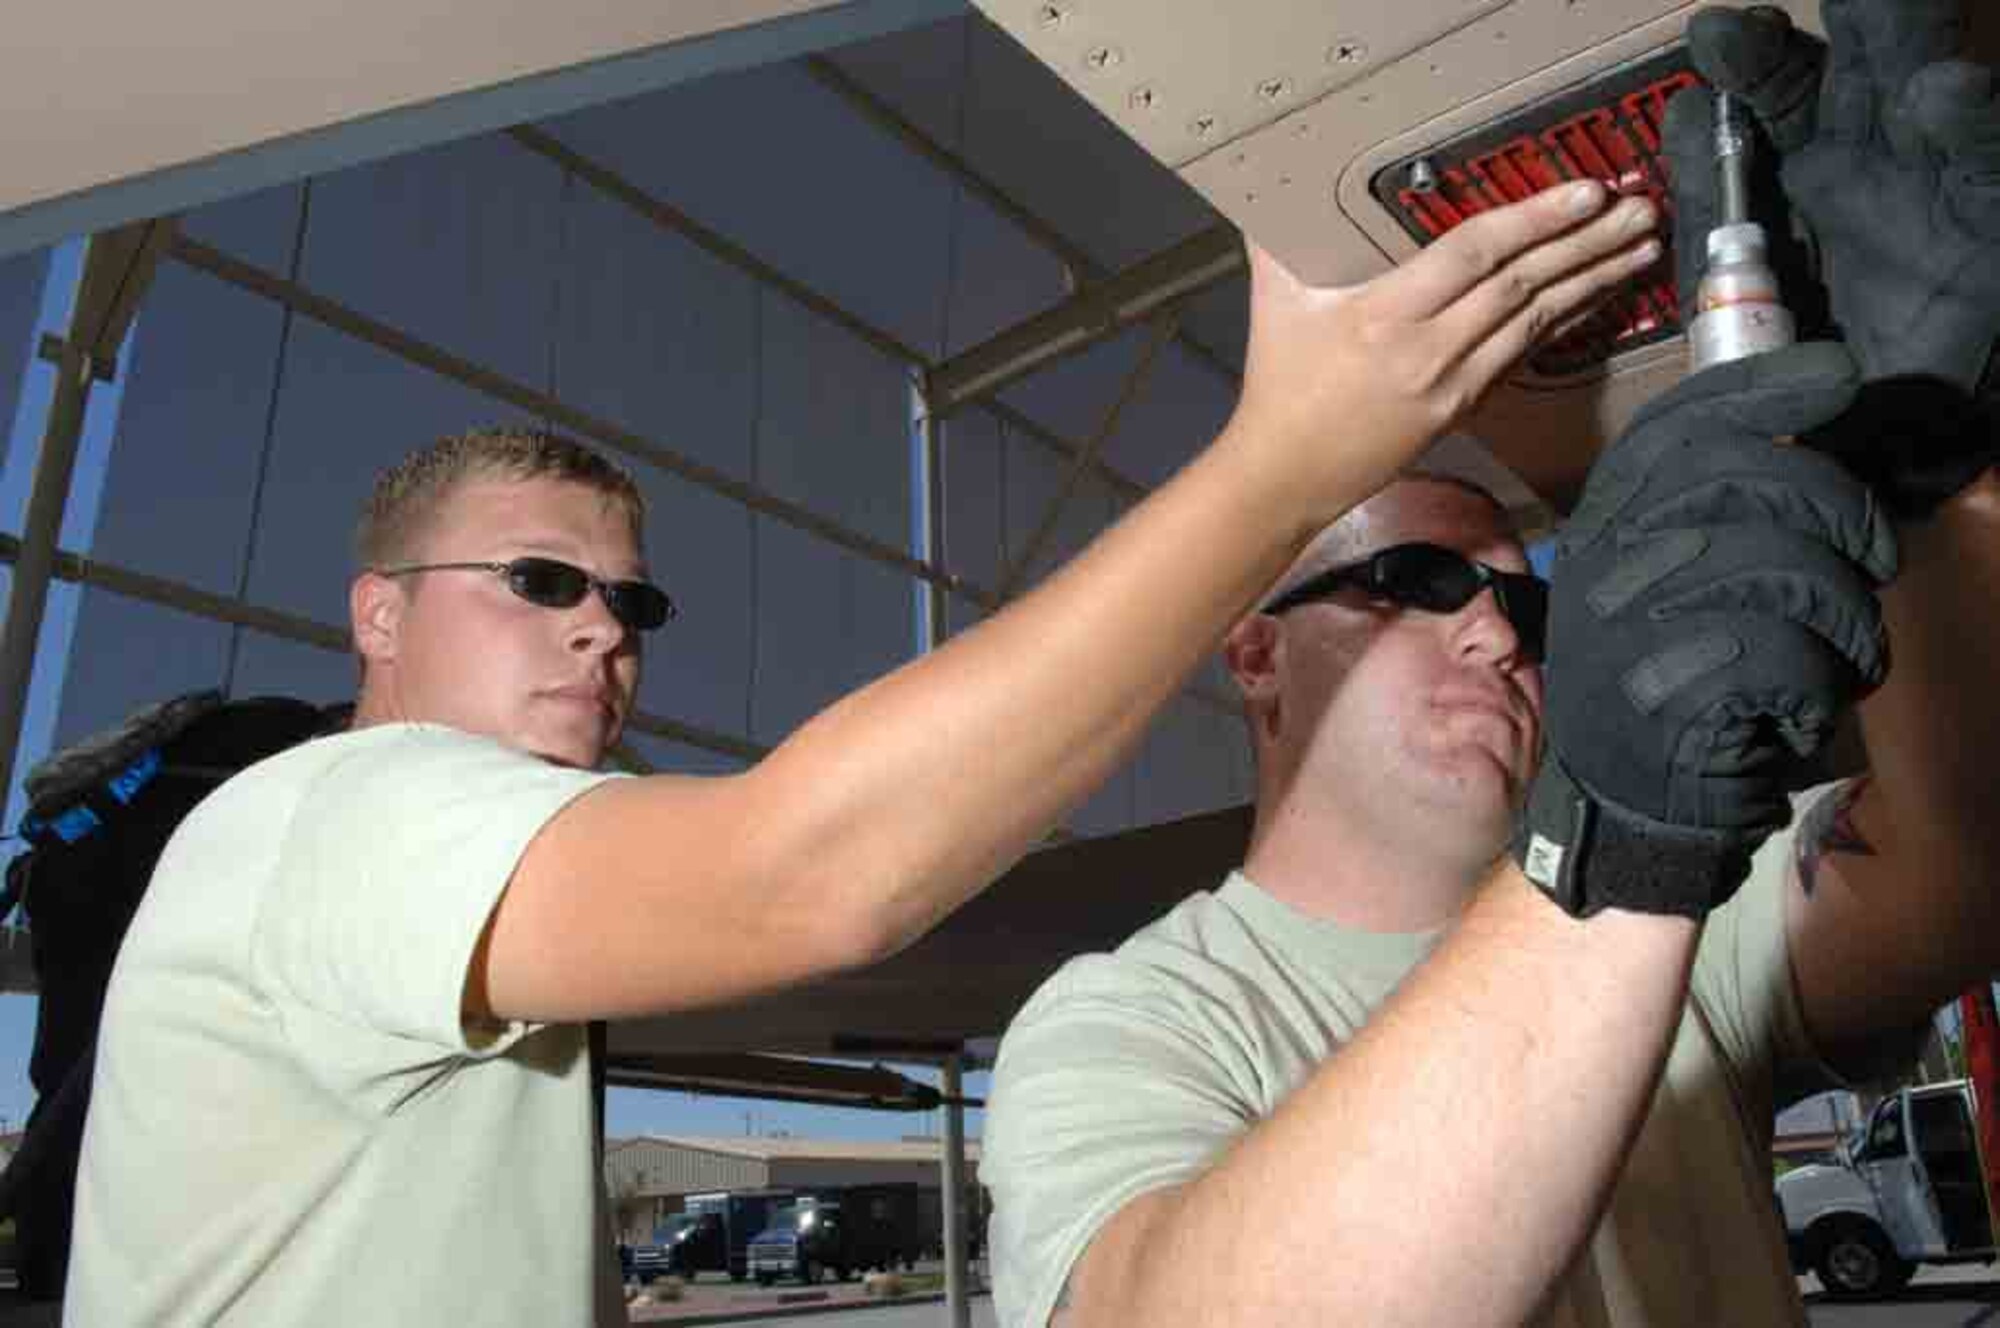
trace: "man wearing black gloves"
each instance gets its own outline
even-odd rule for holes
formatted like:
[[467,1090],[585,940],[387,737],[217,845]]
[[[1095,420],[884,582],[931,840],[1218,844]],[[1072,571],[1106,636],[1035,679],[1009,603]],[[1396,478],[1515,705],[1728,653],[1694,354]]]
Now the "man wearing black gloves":
[[539,431],[485,431],[438,441],[382,475],[362,519],[348,603],[361,676],[353,727],[258,765],[209,797],[178,829],[121,946],[97,1046],[64,1311],[70,1325],[618,1325],[627,1323],[606,1231],[585,1023],[601,1018],[660,1017],[746,1000],[894,954],[980,890],[1119,763],[1216,639],[1327,523],[1378,488],[1552,327],[1658,257],[1651,206],[1578,183],[1484,214],[1409,265],[1355,287],[1308,287],[1252,247],[1251,330],[1242,395],[1213,443],[1059,572],[969,632],[826,709],[749,770],[723,777],[617,777],[596,770],[632,711],[646,637],[674,616],[671,599],[647,578],[642,498],[630,478],[586,447]]
[[[1597,462],[1543,593],[1493,501],[1435,477],[1401,480],[1330,528],[1226,641],[1259,760],[1257,818],[1244,868],[1107,954],[1070,963],[1026,1006],[1002,1043],[981,1172],[993,1192],[995,1304],[1003,1324],[1425,1323],[1672,1324],[1804,1322],[1769,1192],[1769,1121],[1782,1101],[1906,1057],[1933,1007],[2000,965],[2000,848],[1982,821],[2000,777],[2000,482],[1975,388],[1992,351],[2000,254],[2000,111],[1957,52],[1956,11],[1938,3],[1828,0],[1832,56],[1764,14],[1698,19],[1696,59],[1769,119],[1843,337],[1709,370],[1655,401]],[[1857,699],[1873,777],[1813,790],[1792,820],[1790,797]],[[1917,389],[1948,405],[1920,435],[1878,404]],[[1699,239],[1708,173],[1679,172],[1684,237]],[[1832,159],[1858,181],[1855,198],[1811,185]],[[1669,125],[1678,148],[1702,132],[1698,99]]]

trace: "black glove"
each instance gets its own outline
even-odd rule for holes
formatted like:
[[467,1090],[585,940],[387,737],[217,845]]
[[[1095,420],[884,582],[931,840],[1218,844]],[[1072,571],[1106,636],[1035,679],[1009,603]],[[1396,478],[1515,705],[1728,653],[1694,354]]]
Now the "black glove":
[[1513,846],[1526,874],[1574,914],[1610,907],[1700,917],[1734,893],[1761,839],[1789,820],[1789,800],[1855,695],[1886,672],[1886,643],[1873,589],[1895,571],[1894,533],[1869,490],[1827,457],[1771,440],[1824,424],[1848,406],[1856,390],[1852,361],[1837,344],[1810,343],[1712,368],[1647,406],[1594,466],[1577,509],[1557,538],[1545,669],[1547,749]]
[[[1691,56],[1704,78],[1749,102],[1782,158],[1780,178],[1818,259],[1826,307],[1869,383],[1862,411],[1810,442],[1842,458],[1901,516],[1920,518],[2000,458],[1992,401],[2000,389],[2000,104],[1992,71],[1960,58],[1967,40],[1963,0],[1823,0],[1830,44],[1794,28],[1784,10],[1703,9],[1688,25]],[[1682,283],[1699,276],[1699,247],[1714,213],[1710,101],[1697,95],[1675,97],[1663,132],[1680,220],[1677,253]],[[1811,333],[1821,294],[1801,284],[1781,253],[1773,256],[1802,327]],[[1878,380],[1913,379],[1872,402]]]

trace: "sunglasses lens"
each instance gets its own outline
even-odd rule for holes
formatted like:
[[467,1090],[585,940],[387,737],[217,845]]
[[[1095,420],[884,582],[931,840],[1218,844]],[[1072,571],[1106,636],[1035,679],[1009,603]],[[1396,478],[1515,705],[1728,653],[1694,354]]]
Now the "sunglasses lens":
[[652,631],[663,625],[673,614],[673,607],[668,596],[656,586],[641,581],[623,581],[606,586],[607,603],[614,616],[629,629],[637,631]]
[[569,608],[579,603],[590,588],[589,577],[580,569],[557,560],[538,558],[520,558],[508,565],[509,585],[521,598],[539,606],[551,608]]
[[[579,604],[593,587],[593,578],[584,570],[559,560],[525,556],[507,565],[509,585],[519,597],[542,608],[567,609]],[[614,617],[629,630],[652,631],[674,616],[672,601],[663,591],[647,582],[633,580],[602,584],[602,592],[606,605]]]
[[1503,578],[1500,585],[1503,608],[1521,643],[1522,654],[1531,662],[1538,663],[1542,660],[1546,630],[1548,585],[1538,577],[1525,575],[1510,575]]
[[1463,556],[1438,546],[1418,544],[1394,547],[1378,555],[1378,574],[1382,593],[1396,603],[1433,612],[1454,612],[1466,604],[1481,590],[1482,582],[1476,568]]

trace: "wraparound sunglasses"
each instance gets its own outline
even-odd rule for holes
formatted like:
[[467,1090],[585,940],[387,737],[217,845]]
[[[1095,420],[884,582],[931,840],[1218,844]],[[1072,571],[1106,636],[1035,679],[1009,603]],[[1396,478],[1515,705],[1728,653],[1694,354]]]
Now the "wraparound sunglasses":
[[379,575],[393,578],[434,571],[455,570],[481,571],[502,577],[516,596],[541,608],[564,609],[574,607],[591,591],[598,593],[615,619],[629,631],[651,632],[678,615],[678,610],[669,596],[658,587],[644,580],[606,580],[570,563],[548,557],[524,556],[506,562],[488,561],[448,562],[376,569]]
[[1360,589],[1371,597],[1397,606],[1441,614],[1457,612],[1489,586],[1520,642],[1523,656],[1533,663],[1542,658],[1547,612],[1548,583],[1533,574],[1507,572],[1471,559],[1453,549],[1421,541],[1384,548],[1365,559],[1323,571],[1269,601],[1260,612],[1277,615],[1309,602],[1322,601],[1346,589]]

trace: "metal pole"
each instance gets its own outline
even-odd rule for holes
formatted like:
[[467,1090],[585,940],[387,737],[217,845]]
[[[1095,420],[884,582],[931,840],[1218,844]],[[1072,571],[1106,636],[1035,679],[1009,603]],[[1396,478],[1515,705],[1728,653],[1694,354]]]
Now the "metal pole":
[[[917,440],[918,536],[921,546],[916,555],[933,567],[945,570],[943,460],[940,444],[940,422],[930,409],[920,375],[913,381],[912,394],[916,416]],[[918,631],[920,653],[933,651],[949,634],[948,597],[936,582],[923,585]]]
[[57,379],[36,467],[19,556],[12,577],[4,634],[0,639],[0,797],[10,788],[48,591],[54,570],[57,542],[68,499],[94,371],[92,355],[65,341],[56,356]]
[[964,1227],[965,1167],[965,1139],[961,1056],[954,1054],[945,1059],[941,1086],[946,1103],[946,1133],[943,1152],[943,1233],[947,1322],[948,1328],[969,1328],[968,1275]]
[[[54,558],[53,578],[105,590],[123,597],[166,607],[208,620],[243,627],[277,638],[344,654],[352,649],[346,630],[295,615],[248,604],[187,585],[57,549]],[[772,750],[763,744],[639,710],[626,717],[626,729],[754,763]],[[22,556],[21,540],[0,532],[0,564],[18,562]]]
[[606,1131],[606,1105],[608,1074],[608,1023],[603,1020],[591,1020],[587,1027],[587,1034],[597,1161],[600,1171],[604,1163]]
[[1068,466],[1061,487],[1045,508],[1041,521],[1026,543],[1002,571],[995,597],[1003,604],[1015,598],[1032,565],[1055,530],[1063,512],[1083,477],[1115,430],[1124,413],[1146,383],[1158,355],[1171,338],[1180,318],[1177,308],[1159,317],[1139,360],[1125,378],[1117,396],[1097,428]]
[[[958,1055],[944,1057],[944,1201],[937,1205],[944,1216],[944,1321],[952,1328],[971,1328],[973,1306],[966,1299],[966,1237],[962,1199],[966,1190],[966,1109]],[[944,564],[944,468],[936,415],[919,381],[916,388],[918,439],[918,533],[924,544],[924,560],[941,569]],[[926,587],[922,628],[926,653],[936,649],[946,636],[946,598],[937,583]]]

